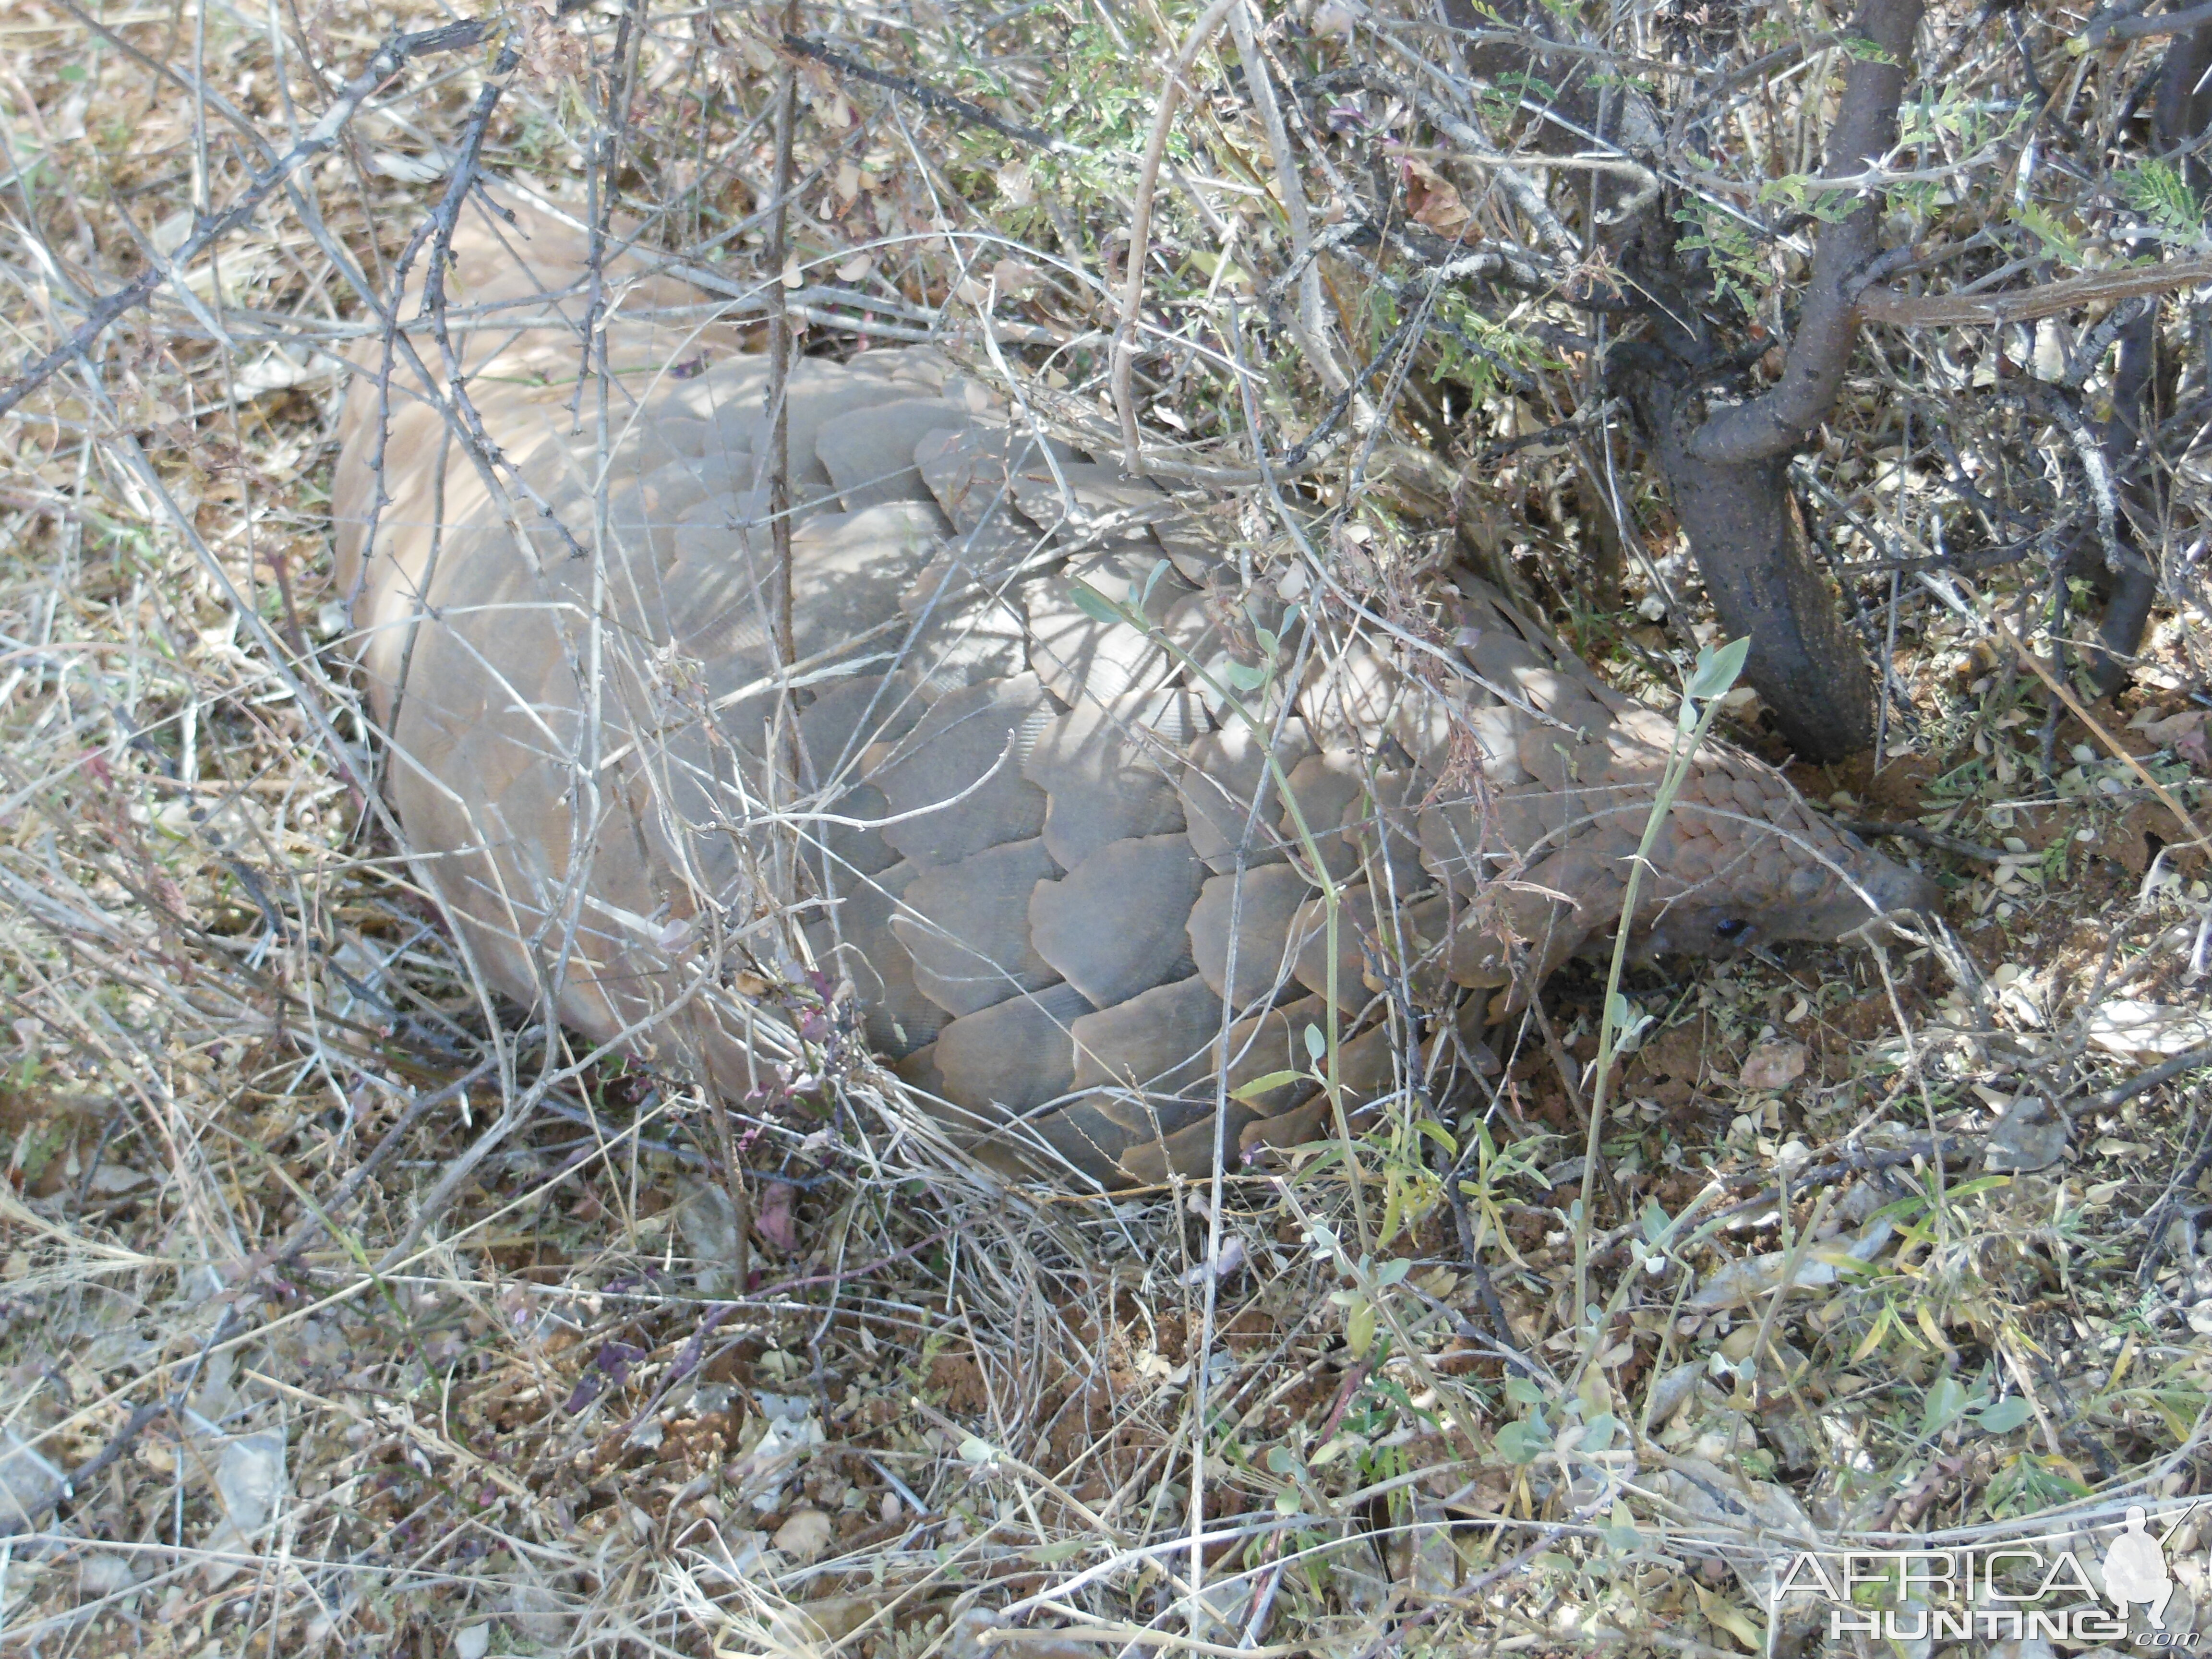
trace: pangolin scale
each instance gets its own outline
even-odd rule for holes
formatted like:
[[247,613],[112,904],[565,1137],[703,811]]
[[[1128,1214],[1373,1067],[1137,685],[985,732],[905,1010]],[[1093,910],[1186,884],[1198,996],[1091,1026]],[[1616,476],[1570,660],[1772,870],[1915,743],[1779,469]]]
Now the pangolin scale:
[[[1470,572],[1425,577],[1419,616],[1389,622],[1315,583],[1240,573],[1233,523],[1054,436],[927,349],[801,360],[788,381],[793,666],[781,665],[781,571],[768,522],[768,366],[685,285],[626,252],[604,266],[603,358],[585,349],[588,240],[549,212],[518,204],[511,224],[471,205],[454,240],[451,289],[468,322],[448,335],[468,407],[452,404],[447,358],[410,292],[404,340],[360,347],[333,489],[339,582],[388,757],[386,786],[420,878],[447,902],[483,981],[604,1042],[681,1065],[734,1097],[755,1087],[734,964],[790,972],[798,949],[850,993],[864,1037],[971,1144],[1114,1187],[1310,1135],[1323,1105],[1309,1035],[1334,1027],[1346,1097],[1367,1100],[1444,1062],[1574,951],[1610,939],[1675,721],[1619,693]],[[1639,950],[1727,956],[1753,942],[1832,939],[1929,890],[1815,814],[1771,767],[1716,743],[1699,752],[1658,842],[1633,924]],[[1323,888],[1338,893],[1333,952]]]

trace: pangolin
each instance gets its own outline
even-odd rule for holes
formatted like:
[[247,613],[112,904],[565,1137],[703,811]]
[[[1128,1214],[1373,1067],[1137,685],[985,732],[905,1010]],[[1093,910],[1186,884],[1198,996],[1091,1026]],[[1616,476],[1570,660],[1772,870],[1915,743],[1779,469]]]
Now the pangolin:
[[[472,204],[453,240],[447,326],[432,327],[410,288],[398,333],[358,348],[333,488],[337,567],[371,709],[390,747],[385,787],[419,878],[450,907],[478,974],[495,990],[736,1097],[751,1087],[744,990],[808,957],[875,1050],[969,1144],[1114,1187],[1308,1137],[1320,1121],[1324,1051],[1351,1100],[1388,1093],[1521,1001],[1570,954],[1610,940],[1676,722],[1610,687],[1496,589],[1455,567],[1422,576],[1418,604],[1380,615],[1304,560],[1255,577],[1236,525],[1053,433],[927,348],[800,359],[787,380],[789,594],[769,520],[769,366],[692,287],[619,250],[591,278],[588,238],[553,210],[513,203],[511,221]],[[1755,943],[1834,939],[1878,913],[1922,904],[1929,888],[1811,811],[1776,770],[1711,742],[1698,754],[1655,848],[1631,935],[1640,951],[1726,957]]]

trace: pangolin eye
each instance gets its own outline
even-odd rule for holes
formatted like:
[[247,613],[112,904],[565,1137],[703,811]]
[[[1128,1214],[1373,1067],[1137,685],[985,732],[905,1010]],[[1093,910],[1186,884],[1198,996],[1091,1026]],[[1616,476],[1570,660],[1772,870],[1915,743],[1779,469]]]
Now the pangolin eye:
[[1751,930],[1752,924],[1749,921],[1737,917],[1724,918],[1714,924],[1714,933],[1723,941],[1733,942],[1741,939]]

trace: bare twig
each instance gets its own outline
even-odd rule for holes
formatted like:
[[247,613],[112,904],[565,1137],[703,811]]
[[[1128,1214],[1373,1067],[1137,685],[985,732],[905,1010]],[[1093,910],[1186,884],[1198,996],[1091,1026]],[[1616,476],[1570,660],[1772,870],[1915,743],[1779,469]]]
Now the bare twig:
[[2124,44],[2141,40],[2184,34],[2212,23],[2212,3],[2203,3],[2184,10],[2157,15],[2107,15],[2092,19],[2079,38],[2083,48],[2094,52],[2108,45]]
[[1188,70],[1234,6],[1247,0],[1214,0],[1191,27],[1162,88],[1139,179],[1133,215],[1125,292],[1113,350],[1112,397],[1121,429],[1125,465],[1133,471],[1143,471],[1133,391],[1136,337],[1150,246],[1151,224],[1158,179]]
[[1333,393],[1343,395],[1350,382],[1324,331],[1321,272],[1309,253],[1313,240],[1311,214],[1268,64],[1259,46],[1249,7],[1231,7],[1229,21],[1245,73],[1247,88],[1261,119],[1291,234],[1293,268],[1297,272],[1297,301],[1293,312],[1293,329],[1303,352]]
[[409,1133],[432,1110],[465,1095],[471,1087],[495,1068],[495,1059],[480,1062],[464,1075],[435,1090],[419,1091],[368,1156],[352,1169],[329,1199],[313,1207],[311,1212],[276,1249],[266,1254],[266,1262],[285,1261],[307,1249],[321,1235],[337,1224],[348,1206],[367,1182],[398,1150]]
[[1963,839],[1941,833],[1914,823],[1838,818],[1840,826],[1863,837],[1893,837],[1911,841],[1923,846],[1985,863],[2002,863],[2007,854]]
[[[1582,245],[1547,203],[1543,188],[1520,170],[1527,158],[1503,155],[1478,129],[1413,87],[1367,67],[1337,70],[1319,79],[1324,86],[1355,86],[1407,102],[1454,146],[1456,152],[1490,172],[1517,212],[1534,228],[1540,240],[1569,270],[1583,257]],[[1649,169],[1625,158],[1607,157],[1604,164],[1622,167],[1643,185],[1656,185]]]
[[1869,288],[1857,297],[1858,313],[1863,320],[1903,328],[1984,325],[2032,321],[2075,309],[2146,295],[2172,292],[2212,281],[2212,255],[2093,274],[2000,294],[1907,295],[1881,287]]
[[2166,808],[2185,833],[2188,845],[2202,848],[2210,844],[2188,810],[2167,787],[2149,772],[2136,757],[2122,746],[2040,658],[2020,640],[2002,617],[1992,610],[1986,620],[2063,705],[2079,720],[2111,756],[2124,763]]
[[178,1385],[160,1399],[140,1405],[100,1449],[50,1492],[27,1504],[17,1498],[18,1512],[12,1519],[0,1524],[0,1540],[34,1532],[40,1521],[70,1500],[93,1490],[93,1482],[130,1451],[140,1436],[157,1419],[175,1411],[188,1400],[198,1385],[207,1355],[227,1341],[242,1316],[235,1307],[225,1309],[214,1332],[206,1338]]
[[908,77],[885,73],[821,42],[804,38],[795,32],[795,14],[787,11],[781,44],[792,53],[818,61],[844,74],[893,92],[939,113],[1054,154],[1085,154],[1081,149],[1042,130],[1007,121],[979,105]]
[[198,223],[173,254],[156,261],[131,283],[93,304],[84,322],[61,345],[24,368],[0,393],[0,416],[4,416],[59,369],[87,350],[115,320],[146,302],[165,281],[177,280],[200,256],[252,220],[263,204],[307,166],[331,149],[366,100],[414,58],[471,48],[487,38],[493,25],[484,21],[465,21],[398,36],[379,50],[307,135],[270,169],[256,176],[225,212]]
[[2132,1098],[2196,1070],[2212,1065],[2212,1045],[2204,1045],[2182,1053],[2130,1078],[2111,1088],[2062,1108],[2070,1116],[2114,1109]]
[[[787,672],[795,662],[788,419],[788,388],[794,344],[785,300],[788,207],[793,174],[793,145],[797,103],[796,70],[787,64],[777,93],[774,194],[768,245],[769,347],[770,360],[766,412],[769,424],[769,499],[772,539],[780,582],[775,624],[779,661]],[[795,35],[799,15],[795,0],[785,9],[785,35]]]

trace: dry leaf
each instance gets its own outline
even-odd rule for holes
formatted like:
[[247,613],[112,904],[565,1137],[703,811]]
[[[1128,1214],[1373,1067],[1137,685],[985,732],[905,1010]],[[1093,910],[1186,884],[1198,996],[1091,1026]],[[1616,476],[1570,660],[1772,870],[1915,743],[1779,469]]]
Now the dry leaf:
[[817,1560],[828,1548],[834,1539],[834,1527],[830,1517],[819,1510],[802,1509],[794,1511],[773,1536],[773,1547],[796,1562],[805,1564]]
[[778,1251],[788,1254],[795,1251],[798,1244],[793,1212],[793,1188],[782,1182],[770,1182],[757,1206],[753,1220],[753,1230],[757,1236]]
[[1313,33],[1319,37],[1335,36],[1347,41],[1351,40],[1357,27],[1358,14],[1339,0],[1326,0],[1314,12],[1310,24]]
[[1661,1488],[1683,1510],[1690,1523],[1678,1535],[1696,1540],[1727,1559],[1755,1607],[1772,1607],[1774,1589],[1793,1552],[1822,1547],[1823,1538],[1806,1511],[1787,1489],[1698,1459],[1680,1458],[1660,1479]]
[[[1779,1287],[1792,1251],[1778,1251],[1729,1261],[1705,1277],[1697,1293],[1683,1304],[1690,1311],[1711,1312],[1747,1305]],[[1861,1235],[1847,1243],[1816,1244],[1803,1251],[1790,1279],[1792,1288],[1816,1288],[1834,1283],[1841,1260],[1871,1261],[1894,1232],[1892,1223],[1884,1218],[1871,1224]]]
[[2161,748],[2171,748],[2179,756],[2202,769],[2212,762],[2212,756],[2208,756],[2207,736],[2208,713],[2201,710],[2190,710],[2146,723],[2136,728],[2145,738]]
[[1804,1074],[1807,1068],[1807,1049],[1802,1042],[1785,1040],[1761,1043],[1753,1048],[1744,1062],[1738,1081],[1744,1091],[1781,1091]]
[[1009,258],[1001,258],[992,267],[992,281],[1000,296],[1020,296],[1033,291],[1042,281],[1039,272],[1029,265]]
[[2024,1096],[2012,1102],[1985,1139],[1984,1166],[1992,1172],[2023,1173],[2044,1169],[2061,1159],[2068,1146],[2068,1120],[2041,1097]]
[[414,156],[392,151],[371,151],[367,159],[369,170],[402,183],[415,184],[428,183],[443,177],[449,169],[449,164],[441,158]]
[[1457,189],[1426,162],[1411,155],[1401,159],[1412,219],[1443,236],[1457,239],[1473,219]]

